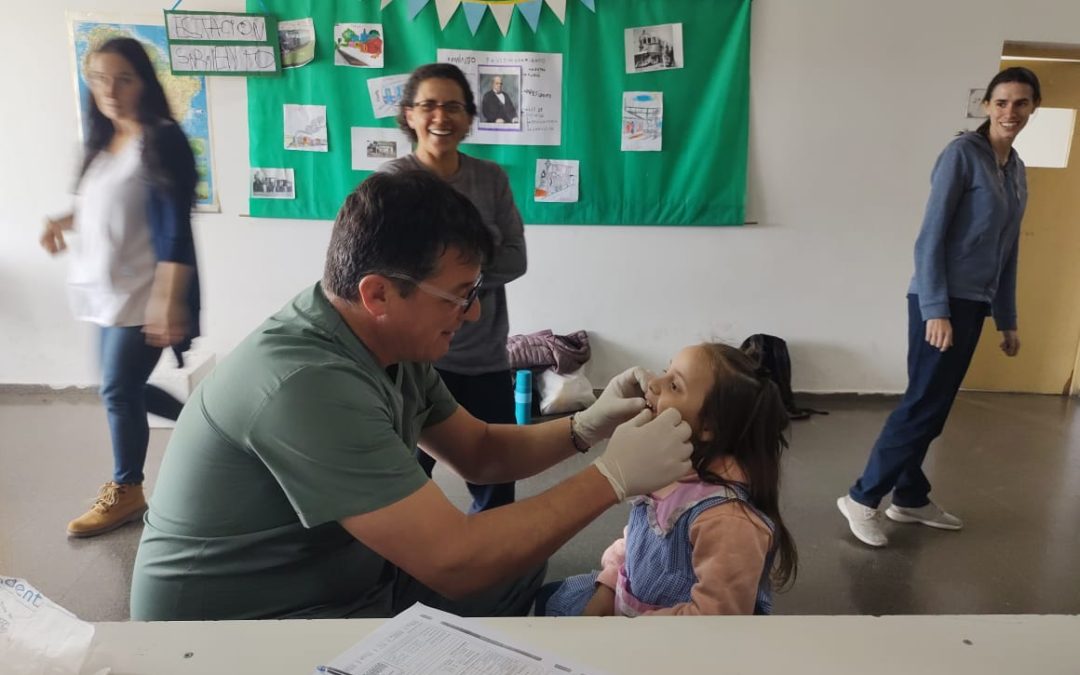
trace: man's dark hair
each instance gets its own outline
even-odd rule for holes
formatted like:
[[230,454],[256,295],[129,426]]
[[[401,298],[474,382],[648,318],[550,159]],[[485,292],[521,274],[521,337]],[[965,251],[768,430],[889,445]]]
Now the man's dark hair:
[[[470,200],[430,172],[417,170],[393,174],[376,172],[362,182],[345,200],[335,220],[327,253],[323,279],[324,288],[338,297],[352,301],[358,299],[358,283],[367,274],[397,272],[422,280],[433,274],[440,256],[449,248],[456,249],[467,262],[482,264],[493,256],[494,242],[479,213]],[[412,289],[409,285],[398,286],[404,293]]]

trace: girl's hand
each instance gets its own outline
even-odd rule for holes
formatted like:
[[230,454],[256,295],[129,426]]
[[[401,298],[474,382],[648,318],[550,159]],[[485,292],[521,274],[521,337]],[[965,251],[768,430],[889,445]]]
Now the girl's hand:
[[44,231],[40,239],[41,246],[51,255],[55,255],[66,249],[66,243],[63,235],[63,231],[70,228],[64,228],[64,222],[46,218]]
[[999,346],[1006,356],[1013,357],[1017,355],[1020,349],[1020,341],[1018,335],[1018,331],[1014,330],[1006,330],[1002,332],[1003,340]]
[[594,594],[587,604],[583,611],[583,616],[614,616],[615,612],[615,592],[610,588],[604,585],[598,585]]
[[147,307],[143,331],[146,336],[147,343],[156,347],[166,347],[179,343],[188,335],[190,320],[187,307],[182,302],[172,302],[152,297]]
[[953,331],[950,319],[946,318],[940,318],[936,319],[931,319],[926,322],[926,329],[925,338],[928,343],[942,352],[947,351],[953,344]]

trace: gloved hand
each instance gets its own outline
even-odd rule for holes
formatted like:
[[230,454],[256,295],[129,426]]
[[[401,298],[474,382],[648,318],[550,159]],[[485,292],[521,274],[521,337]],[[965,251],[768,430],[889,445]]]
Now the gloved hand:
[[669,408],[654,418],[649,410],[643,410],[632,420],[619,426],[615,431],[604,454],[592,463],[607,478],[620,502],[628,497],[649,493],[673,482],[691,471],[690,456],[693,449],[690,443],[691,429],[675,408]]
[[633,367],[612,378],[595,403],[585,410],[577,413],[573,416],[573,433],[590,447],[610,437],[617,426],[630,419],[645,407],[644,393],[651,373],[641,367]]

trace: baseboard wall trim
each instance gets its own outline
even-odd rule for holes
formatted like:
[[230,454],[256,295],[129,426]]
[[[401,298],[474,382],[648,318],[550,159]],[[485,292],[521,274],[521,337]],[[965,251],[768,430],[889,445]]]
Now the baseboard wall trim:
[[0,383],[0,394],[27,395],[36,395],[71,394],[86,393],[97,395],[99,389],[98,385],[69,385],[60,387],[56,386],[40,384],[6,384]]
[[0,384],[0,402],[16,403],[24,402],[28,399],[37,399],[44,402],[51,401],[86,402],[99,400],[99,385],[93,385],[56,387],[48,385],[34,384]]
[[810,396],[842,396],[847,397],[851,396],[868,397],[894,397],[902,395],[904,391],[883,391],[847,390],[798,390],[793,392],[797,396],[805,395]]

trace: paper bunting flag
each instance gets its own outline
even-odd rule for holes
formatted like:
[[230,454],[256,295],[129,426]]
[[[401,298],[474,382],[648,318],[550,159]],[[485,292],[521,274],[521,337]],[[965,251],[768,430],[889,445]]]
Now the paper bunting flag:
[[[565,23],[566,6],[567,0],[503,0],[496,2],[485,0],[434,0],[438,14],[440,27],[444,30],[459,7],[463,8],[470,32],[475,35],[486,12],[490,11],[503,36],[507,35],[516,8],[533,32],[537,31],[543,6],[546,4],[561,22]],[[433,0],[406,0],[409,19],[413,19]],[[595,12],[595,0],[579,0],[589,10]],[[383,9],[394,0],[380,0],[380,9]]]
[[517,5],[519,11],[535,34],[539,19],[543,4],[542,0],[532,0],[527,2],[523,2]]

